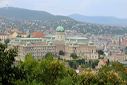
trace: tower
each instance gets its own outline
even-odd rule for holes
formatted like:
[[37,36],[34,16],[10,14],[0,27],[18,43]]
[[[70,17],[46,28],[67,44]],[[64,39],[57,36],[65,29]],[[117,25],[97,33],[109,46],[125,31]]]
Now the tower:
[[66,40],[65,39],[65,31],[63,27],[62,26],[58,26],[56,29],[56,31],[55,40],[62,41]]
[[65,51],[65,31],[63,27],[62,26],[58,26],[56,29],[55,40],[55,42],[54,42],[56,46],[56,52],[58,55],[60,51],[66,52]]

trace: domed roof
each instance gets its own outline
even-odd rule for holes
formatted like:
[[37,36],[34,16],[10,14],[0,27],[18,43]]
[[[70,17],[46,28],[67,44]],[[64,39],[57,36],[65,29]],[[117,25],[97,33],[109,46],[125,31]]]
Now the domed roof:
[[62,26],[58,26],[56,29],[57,32],[64,32],[64,28]]

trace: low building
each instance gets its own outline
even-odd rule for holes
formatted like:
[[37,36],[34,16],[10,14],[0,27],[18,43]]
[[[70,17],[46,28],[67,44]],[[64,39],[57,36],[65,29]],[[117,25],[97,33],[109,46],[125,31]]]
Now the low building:
[[111,55],[107,57],[110,61],[123,61],[127,60],[127,56],[123,53],[112,53]]
[[15,30],[14,32],[10,32],[9,35],[9,39],[15,39],[18,35],[18,34]]
[[9,39],[16,39],[17,37],[26,38],[27,38],[29,34],[27,33],[26,33],[19,31],[10,31],[9,33],[8,31],[9,37]]

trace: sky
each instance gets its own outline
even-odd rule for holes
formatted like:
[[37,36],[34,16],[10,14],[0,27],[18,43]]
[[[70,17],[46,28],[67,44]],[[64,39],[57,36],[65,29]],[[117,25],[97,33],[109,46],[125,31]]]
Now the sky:
[[15,7],[24,8],[28,9],[37,10],[46,11],[53,14],[58,15],[66,15],[77,14],[81,14],[87,16],[111,16],[121,18],[126,18],[127,20],[127,0],[0,0],[0,7],[6,7],[4,6]]

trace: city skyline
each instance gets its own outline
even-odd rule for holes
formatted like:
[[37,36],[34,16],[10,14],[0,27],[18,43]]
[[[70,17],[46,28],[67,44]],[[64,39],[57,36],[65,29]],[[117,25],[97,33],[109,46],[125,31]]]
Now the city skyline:
[[51,0],[53,1],[49,0],[20,0],[21,1],[17,0],[0,0],[0,7],[4,7],[8,6],[11,7],[15,7],[29,9],[35,10],[46,11],[53,14],[60,15],[69,15],[73,14],[77,13],[75,14],[80,14],[88,16],[111,16],[121,18],[127,18],[127,11],[126,13],[127,5],[126,6],[127,1],[125,0],[118,0],[120,1],[112,0],[93,0],[95,1],[89,0],[81,0],[83,1],[79,0]]

